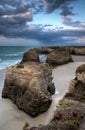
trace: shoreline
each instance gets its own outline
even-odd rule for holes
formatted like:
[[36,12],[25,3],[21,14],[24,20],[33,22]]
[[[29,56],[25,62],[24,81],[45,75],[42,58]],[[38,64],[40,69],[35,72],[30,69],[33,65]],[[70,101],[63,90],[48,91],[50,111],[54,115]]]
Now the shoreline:
[[[80,62],[75,62],[66,64],[59,66],[55,67],[53,70],[53,81],[55,84],[56,90],[56,94],[52,96],[53,101],[51,105],[51,106],[48,111],[42,114],[35,118],[32,118],[28,115],[22,111],[21,111],[17,108],[15,104],[13,104],[11,100],[7,99],[1,99],[0,102],[1,107],[0,108],[0,130],[22,130],[23,127],[26,122],[27,122],[31,125],[29,126],[38,126],[39,124],[43,124],[45,125],[49,123],[53,116],[56,109],[57,104],[58,106],[58,101],[63,98],[64,94],[68,91],[69,87],[69,84],[71,80],[75,77],[75,72],[76,68],[82,64],[84,64],[85,62],[82,62],[78,61]],[[0,70],[0,72],[1,76],[5,75],[5,70]],[[2,87],[3,86],[0,86],[0,90]],[[3,84],[2,82],[0,85]],[[4,79],[4,77],[1,78]],[[3,82],[3,81],[4,80],[0,81]]]
[[1,100],[1,95],[4,84],[5,77],[6,69],[0,69],[0,98]]

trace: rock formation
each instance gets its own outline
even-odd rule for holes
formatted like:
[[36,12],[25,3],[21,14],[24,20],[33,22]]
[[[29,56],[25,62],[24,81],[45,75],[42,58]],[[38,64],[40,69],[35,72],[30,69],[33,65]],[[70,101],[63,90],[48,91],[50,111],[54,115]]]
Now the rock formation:
[[68,62],[72,62],[72,58],[68,49],[64,47],[48,47],[46,48],[36,48],[32,49],[25,53],[23,57],[22,62],[26,62],[33,61],[40,62],[39,59],[39,55],[42,54],[46,54],[47,60],[46,58],[46,62],[52,65],[56,65],[54,66],[64,64]]
[[34,48],[29,50],[25,53],[24,53],[23,57],[22,62],[33,61],[39,62],[39,55],[42,54],[48,54],[54,50],[48,47],[46,48],[47,47],[42,48],[44,47],[41,48]]
[[67,98],[74,98],[72,99],[77,100],[85,103],[85,64],[80,66],[79,66],[76,71],[76,75],[75,79],[72,80],[70,85],[69,92],[64,96]]
[[49,54],[47,56],[47,63],[49,63],[53,65],[59,65],[64,64],[68,62],[72,62],[72,59],[70,54],[68,50],[63,48],[55,48],[57,49],[53,49],[55,50],[53,51]]
[[39,59],[38,54],[36,50],[37,49],[30,49],[28,52],[24,53],[23,57],[22,62],[33,61],[37,61],[38,63]]
[[71,54],[76,55],[85,55],[85,47],[68,47],[70,51]]
[[[28,52],[24,53],[24,55],[22,60],[20,64],[7,68],[6,77],[4,87],[2,94],[3,97],[12,99],[14,103],[18,106],[18,108],[24,111],[30,115],[34,117],[48,110],[52,101],[51,96],[51,95],[55,93],[55,88],[53,83],[52,82],[52,69],[51,65],[58,65],[66,63],[70,61],[72,61],[72,59],[68,50],[64,48],[60,47],[52,48],[53,47],[49,47],[45,48],[38,48],[30,49]],[[47,58],[46,63],[40,63],[39,59],[39,55],[42,54],[46,54]]]
[[[3,90],[2,95],[5,98],[10,98],[18,107],[20,109],[24,111],[30,115],[30,116],[34,117],[48,110],[52,101],[51,96],[51,95],[55,93],[55,88],[53,83],[52,82],[52,66],[50,65],[59,65],[67,63],[72,61],[71,55],[85,55],[85,47],[46,47],[44,48],[36,48],[32,49],[25,53],[21,62],[21,63],[11,67],[7,68],[6,77]],[[76,71],[76,77],[71,82],[70,89],[69,87],[69,92],[65,94],[64,98],[59,102],[59,105],[52,120],[49,124],[47,124],[49,125],[23,129],[26,130],[75,130],[79,129],[80,130],[84,130],[85,126],[85,65],[81,65],[83,66],[78,67]],[[46,62],[48,63],[40,63],[39,56],[41,54],[46,54],[47,57]]]
[[80,66],[76,69],[76,74],[79,74],[77,73],[82,74],[80,73],[85,72],[85,64],[84,64]]
[[40,64],[41,63],[29,62],[31,63],[26,63],[20,64],[7,68],[6,77],[4,87],[2,94],[2,95],[4,98],[8,98],[12,99],[12,100],[18,107],[20,109],[24,111],[33,117],[37,116],[37,115],[42,113],[46,111],[47,111],[50,106],[51,102],[52,102],[51,95],[55,93],[55,88],[53,83],[52,82],[52,71],[51,67],[47,64],[46,63]]

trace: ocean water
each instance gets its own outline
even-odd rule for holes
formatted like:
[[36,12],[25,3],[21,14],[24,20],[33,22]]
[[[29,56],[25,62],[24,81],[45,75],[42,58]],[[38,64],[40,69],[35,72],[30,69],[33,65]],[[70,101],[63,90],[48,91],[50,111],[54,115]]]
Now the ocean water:
[[30,49],[29,47],[25,46],[0,46],[0,69],[3,69],[7,67],[15,64],[21,61],[22,58],[24,53],[25,52]]

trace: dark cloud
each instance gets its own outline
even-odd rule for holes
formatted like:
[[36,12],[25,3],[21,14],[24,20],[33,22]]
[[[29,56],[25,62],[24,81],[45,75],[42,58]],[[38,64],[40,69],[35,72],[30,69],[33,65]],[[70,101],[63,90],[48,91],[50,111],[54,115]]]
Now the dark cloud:
[[[72,2],[77,1],[75,0],[43,0],[46,2],[47,8],[47,13],[51,13],[55,10],[59,8],[63,5],[67,5],[68,3],[68,5]],[[62,9],[65,11],[65,8]]]
[[5,15],[0,17],[0,25],[1,25],[8,26],[6,25],[12,26],[10,25],[14,26],[15,24],[18,25],[16,24],[21,24],[27,21],[32,21],[32,16],[30,12],[29,11],[27,12],[15,15]]
[[[69,29],[70,30],[56,30],[52,31],[54,30],[45,29],[45,26],[41,25],[42,26],[38,25],[31,25],[24,27],[24,26],[23,24],[21,29],[20,27],[14,28],[10,28],[6,31],[4,31],[3,36],[10,38],[17,38],[15,39],[19,38],[30,39],[35,39],[43,43],[43,45],[57,45],[55,44],[60,45],[70,45],[75,44],[73,45],[77,44],[78,38],[79,40],[79,37],[82,42],[82,37],[84,37],[85,35],[85,30],[81,29],[77,29],[73,30]],[[84,43],[85,45],[85,42],[83,42]]]
[[0,0],[0,15],[15,14],[19,13],[23,13],[29,10],[30,9],[33,13],[37,13],[36,14],[40,12],[45,11],[48,13],[51,13],[55,10],[59,8],[64,4],[70,3],[71,2],[76,0],[33,0],[35,1],[31,0],[27,1],[29,0]]
[[[22,2],[18,0],[19,1],[16,1],[14,0],[16,4],[15,5],[11,5],[10,2],[10,0],[9,1],[9,3],[5,4],[7,3],[2,3],[0,0],[0,16],[5,15],[7,15],[18,14],[27,12],[29,10],[30,6],[27,2],[27,4],[25,4]],[[13,4],[13,3],[12,2],[12,4]]]
[[63,23],[65,26],[69,26],[73,27],[77,28],[75,27],[85,29],[85,23],[81,23],[80,21],[73,21],[71,18],[67,17],[63,17]]
[[[33,24],[27,25],[27,22],[31,22],[33,19],[33,15],[38,14],[36,13],[44,12],[51,13],[55,10],[59,8],[63,9],[62,10],[61,15],[65,16],[72,15],[73,15],[72,10],[73,8],[69,6],[70,2],[74,1],[76,0],[0,0],[0,35],[5,37],[14,38],[34,39],[36,39],[43,42],[43,43],[47,44],[54,43],[52,44],[61,43],[61,44],[67,43],[68,39],[70,44],[74,42],[74,39],[76,39],[80,36],[80,37],[85,35],[85,31],[83,31],[83,29],[81,29],[81,23],[78,21],[73,21],[69,18],[67,17],[63,17],[63,24],[67,26],[76,26],[80,27],[81,30],[74,30],[76,31],[70,30],[64,30],[64,28],[62,27],[55,27],[55,29],[49,29],[53,26],[48,24],[44,25],[41,24],[37,25],[31,25]],[[83,28],[83,24],[82,27]],[[75,35],[75,38],[74,37]],[[62,42],[63,40],[63,43]]]
[[64,2],[65,3],[61,5],[61,11],[60,15],[64,16],[77,15],[73,13],[73,8],[74,7],[70,6],[71,2],[74,2],[78,0],[67,0]]
[[17,28],[22,28],[22,27],[24,28],[25,27],[27,22],[29,21],[29,22],[33,20],[33,17],[31,11],[29,10],[30,6],[31,5],[24,0],[12,0],[14,1],[10,0],[0,0],[0,34],[3,35],[5,35],[8,31],[8,35],[10,36],[10,32],[12,33],[13,30]]
[[20,4],[21,0],[0,0],[0,4],[3,5],[8,5],[15,6]]
[[45,0],[47,4],[47,11],[48,13],[52,13],[55,9],[57,9],[67,0]]
[[69,7],[69,6],[65,4],[66,5],[64,5],[61,7],[62,11],[60,14],[60,15],[65,16],[72,15],[76,15],[72,12],[73,8],[74,7]]

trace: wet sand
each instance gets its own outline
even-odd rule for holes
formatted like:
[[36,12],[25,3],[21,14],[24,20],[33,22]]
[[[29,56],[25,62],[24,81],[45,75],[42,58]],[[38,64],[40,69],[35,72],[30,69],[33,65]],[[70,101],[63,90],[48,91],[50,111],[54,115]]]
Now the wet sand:
[[1,70],[0,71],[0,98],[1,100],[1,95],[3,86],[4,86],[5,74],[5,69]]
[[[0,102],[0,130],[22,130],[23,125],[24,127],[25,122],[27,122],[31,125],[29,126],[36,126],[40,124],[48,124],[52,118],[57,105],[58,105],[58,102],[64,95],[68,90],[70,81],[74,78],[75,74],[75,71],[78,66],[85,63],[85,62],[79,62],[81,61],[77,62],[79,61],[72,63],[65,64],[67,65],[63,65],[56,67],[53,71],[53,82],[55,83],[56,91],[55,95],[52,96],[53,101],[51,106],[48,111],[35,118],[32,118],[25,113],[21,111],[8,99],[1,99]],[[3,74],[4,75],[3,71],[0,70],[0,73],[1,77],[2,77],[2,72]],[[0,85],[2,84],[3,80],[1,81],[0,80]],[[4,77],[2,78],[3,79],[4,79]]]

